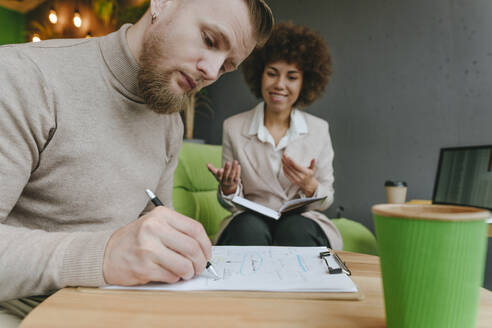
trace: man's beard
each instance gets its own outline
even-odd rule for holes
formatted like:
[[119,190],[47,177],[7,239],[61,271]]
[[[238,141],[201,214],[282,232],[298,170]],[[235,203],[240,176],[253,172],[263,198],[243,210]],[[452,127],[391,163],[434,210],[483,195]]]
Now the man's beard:
[[164,114],[168,114],[177,112],[183,109],[191,97],[191,93],[176,94],[172,92],[170,85],[172,76],[171,72],[159,72],[157,63],[162,59],[160,48],[161,41],[155,36],[150,36],[145,40],[143,50],[140,59],[140,68],[138,74],[138,87],[140,95],[151,110],[157,113]]

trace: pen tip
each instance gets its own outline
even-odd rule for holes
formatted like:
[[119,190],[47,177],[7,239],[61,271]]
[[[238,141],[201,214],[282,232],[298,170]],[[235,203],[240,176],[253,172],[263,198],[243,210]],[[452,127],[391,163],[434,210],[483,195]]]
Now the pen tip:
[[210,262],[208,262],[206,267],[209,272],[211,272],[215,277],[215,279],[220,279],[220,277],[217,273],[213,266],[212,266]]
[[146,189],[145,191],[148,196],[152,199],[153,198],[155,198],[155,194],[149,189]]

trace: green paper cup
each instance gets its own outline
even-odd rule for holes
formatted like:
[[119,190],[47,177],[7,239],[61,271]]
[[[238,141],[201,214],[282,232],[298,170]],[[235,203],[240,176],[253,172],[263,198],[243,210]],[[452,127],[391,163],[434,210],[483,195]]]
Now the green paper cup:
[[434,205],[381,204],[372,207],[382,274],[387,328],[419,327],[445,328],[456,327],[475,327],[479,296],[479,290],[483,280],[487,239],[487,227],[485,221],[491,215],[488,211],[470,207]]

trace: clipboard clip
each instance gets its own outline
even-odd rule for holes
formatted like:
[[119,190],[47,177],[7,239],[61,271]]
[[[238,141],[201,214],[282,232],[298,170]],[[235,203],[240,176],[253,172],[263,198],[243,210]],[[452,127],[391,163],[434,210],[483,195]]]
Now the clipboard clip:
[[[320,252],[319,257],[324,260],[328,268],[328,272],[331,274],[339,274],[343,272],[349,276],[351,275],[351,272],[346,265],[341,259],[334,251],[329,249],[329,250],[324,252]],[[333,256],[333,257],[339,266],[339,268],[334,268],[330,266],[327,260],[328,255],[329,256]]]

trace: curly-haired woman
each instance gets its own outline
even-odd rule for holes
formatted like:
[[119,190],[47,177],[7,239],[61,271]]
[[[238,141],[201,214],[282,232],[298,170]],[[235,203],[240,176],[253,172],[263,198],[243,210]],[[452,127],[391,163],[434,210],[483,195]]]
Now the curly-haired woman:
[[[225,220],[216,241],[220,245],[271,245],[294,246],[329,246],[335,249],[342,249],[341,236],[333,223],[324,215],[316,210],[325,210],[333,201],[333,152],[327,122],[300,110],[310,105],[320,96],[328,81],[331,73],[331,59],[328,48],[321,36],[307,27],[288,23],[278,23],[264,48],[255,50],[242,65],[243,74],[252,92],[264,100],[251,110],[232,116],[223,123],[223,168],[216,168],[208,163],[208,169],[219,181],[219,201],[227,208],[236,213]],[[278,221],[257,213],[236,211],[231,200],[234,195],[238,195],[276,210],[288,200],[301,197],[328,197],[323,203],[308,205],[305,212],[283,215]]]

